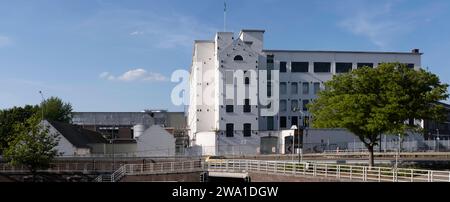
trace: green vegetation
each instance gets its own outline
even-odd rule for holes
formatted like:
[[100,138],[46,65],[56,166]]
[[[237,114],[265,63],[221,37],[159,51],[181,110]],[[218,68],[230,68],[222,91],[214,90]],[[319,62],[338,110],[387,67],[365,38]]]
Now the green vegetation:
[[9,142],[8,147],[3,154],[6,161],[13,165],[23,165],[32,173],[34,181],[37,171],[40,169],[45,169],[49,168],[51,162],[57,155],[56,147],[58,143],[58,137],[49,133],[48,126],[39,123],[42,121],[38,115],[34,115],[24,122],[15,124],[13,132],[14,138]]
[[373,151],[374,146],[379,142],[380,134],[395,134],[406,135],[408,131],[419,131],[419,126],[408,122],[408,120],[415,119],[429,119],[442,120],[444,114],[443,112],[444,108],[435,102],[448,98],[447,88],[448,84],[442,84],[437,76],[429,72],[422,69],[418,70],[410,69],[405,65],[398,63],[386,63],[374,68],[364,67],[350,72],[336,75],[329,81],[325,83],[325,90],[321,91],[315,101],[308,105],[313,118],[313,127],[320,128],[346,128],[358,137],[365,145],[369,151],[369,165],[373,166],[374,162]]
[[55,97],[51,97],[45,100],[39,105],[27,105],[23,107],[12,107],[14,108],[0,110],[0,155],[8,146],[8,142],[13,140],[15,135],[13,130],[14,125],[25,122],[34,115],[36,115],[40,117],[44,116],[44,119],[69,123],[71,121],[72,105],[69,103],[65,103],[59,98]]

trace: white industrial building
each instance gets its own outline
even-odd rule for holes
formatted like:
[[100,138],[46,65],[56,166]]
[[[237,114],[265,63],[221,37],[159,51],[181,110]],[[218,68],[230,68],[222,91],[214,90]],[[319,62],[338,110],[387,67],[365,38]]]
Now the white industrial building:
[[[190,100],[187,123],[189,130],[189,136],[192,148],[196,148],[204,155],[243,154],[276,153],[283,153],[283,146],[288,141],[289,131],[292,125],[303,126],[309,126],[309,114],[306,106],[323,87],[323,83],[336,74],[365,66],[376,68],[380,63],[391,62],[398,62],[407,64],[411,68],[418,69],[421,65],[421,54],[418,49],[414,49],[410,52],[377,52],[355,51],[318,51],[296,50],[267,50],[263,48],[264,30],[242,30],[236,38],[233,32],[218,32],[213,40],[199,40],[194,42],[192,65],[190,75]],[[279,70],[274,72],[263,72],[259,70]]]

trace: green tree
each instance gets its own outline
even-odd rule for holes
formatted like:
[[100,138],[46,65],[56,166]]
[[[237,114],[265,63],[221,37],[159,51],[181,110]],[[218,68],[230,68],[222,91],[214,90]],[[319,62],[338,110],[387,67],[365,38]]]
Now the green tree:
[[14,130],[13,126],[17,123],[22,123],[24,122],[32,116],[39,111],[39,107],[36,105],[27,105],[23,107],[15,107],[8,109],[0,110],[0,154],[2,154],[3,150],[7,148],[9,142],[13,136],[13,130]]
[[51,97],[41,102],[41,107],[43,108],[44,114],[44,119],[49,120],[62,122],[69,123],[71,122],[72,114],[72,105],[69,103],[64,103],[60,98],[56,97]]
[[9,143],[9,147],[4,152],[4,157],[7,162],[13,165],[24,165],[32,174],[34,180],[38,170],[41,169],[46,169],[50,167],[50,163],[58,154],[56,149],[59,139],[56,133],[54,134],[49,133],[49,127],[41,123],[41,117],[36,114],[23,123],[18,123],[14,125],[14,138]]
[[374,162],[373,151],[374,147],[379,142],[380,134],[397,134],[406,135],[408,131],[416,131],[420,129],[418,125],[409,124],[407,120],[414,119],[442,119],[444,114],[442,105],[435,104],[439,101],[448,98],[447,89],[448,85],[441,83],[436,75],[422,69],[418,70],[410,69],[405,65],[397,63],[386,63],[374,68],[366,67],[354,70],[350,72],[336,75],[329,81],[325,83],[325,89],[319,93],[318,98],[308,105],[313,118],[313,127],[322,128],[345,128],[357,136],[364,144],[369,152],[369,165],[373,166]]

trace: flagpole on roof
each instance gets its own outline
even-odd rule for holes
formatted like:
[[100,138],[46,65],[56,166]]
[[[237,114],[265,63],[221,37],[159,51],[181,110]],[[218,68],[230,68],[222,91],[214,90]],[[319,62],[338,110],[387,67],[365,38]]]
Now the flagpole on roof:
[[226,4],[226,0],[224,0],[224,26],[223,24],[224,28],[224,33],[226,30],[226,8],[227,10]]

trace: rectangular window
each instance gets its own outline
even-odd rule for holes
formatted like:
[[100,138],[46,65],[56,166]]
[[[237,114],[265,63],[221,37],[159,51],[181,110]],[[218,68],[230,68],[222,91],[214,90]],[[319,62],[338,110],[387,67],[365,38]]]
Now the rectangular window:
[[286,82],[280,82],[280,94],[285,95],[287,92],[287,87]]
[[291,111],[298,111],[298,100],[292,99],[291,102]]
[[234,106],[232,105],[226,105],[226,112],[233,112],[234,110]]
[[372,68],[373,68],[373,63],[357,63],[357,68],[361,68],[365,66]]
[[305,127],[309,127],[309,117],[307,116],[305,116],[303,122],[303,126]]
[[251,112],[250,100],[248,99],[246,99],[244,100],[245,104],[243,107],[243,112],[246,113]]
[[298,117],[296,116],[292,116],[291,119],[291,126],[294,125],[296,125],[298,128]]
[[315,95],[319,93],[320,91],[320,83],[318,82],[316,82],[312,85],[314,85],[314,93]]
[[286,128],[287,126],[287,120],[285,116],[280,116],[280,128]]
[[280,111],[285,112],[287,109],[287,104],[286,100],[280,100]]
[[243,136],[246,137],[250,137],[251,135],[251,125],[250,123],[247,123],[243,124]]
[[286,66],[286,62],[280,62],[280,72],[286,72],[287,71],[286,68],[287,70]]
[[303,111],[307,111],[307,105],[309,102],[309,100],[303,100]]
[[318,73],[331,72],[331,63],[327,62],[314,62],[314,72]]
[[267,84],[267,96],[270,97],[272,96],[272,88],[271,81],[268,81]]
[[274,118],[273,116],[269,116],[268,118],[267,116],[267,130],[274,130]]
[[298,94],[298,83],[296,82],[292,82],[291,85],[291,94]]
[[309,64],[308,62],[291,62],[291,72],[308,72]]
[[233,137],[234,135],[234,124],[229,123],[227,124],[226,125],[226,137]]
[[341,73],[348,72],[352,70],[352,63],[336,63],[336,73]]
[[414,64],[410,63],[408,64],[406,64],[408,68],[414,69]]
[[303,94],[305,95],[309,94],[309,83],[307,82],[303,82],[302,87]]
[[274,56],[272,55],[268,55],[267,58],[267,79],[270,80],[271,80],[271,70],[275,69],[274,68]]

